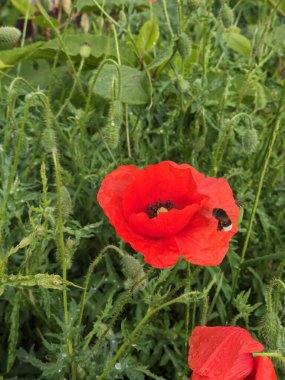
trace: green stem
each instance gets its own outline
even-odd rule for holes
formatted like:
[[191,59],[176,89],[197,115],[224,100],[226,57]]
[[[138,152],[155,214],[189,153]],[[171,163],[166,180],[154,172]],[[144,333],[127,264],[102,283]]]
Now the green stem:
[[169,17],[167,7],[166,0],[161,0],[163,1],[164,15],[165,13],[166,23],[167,25],[172,39],[174,38],[174,34],[172,29]]
[[153,309],[150,308],[142,319],[135,328],[130,335],[128,340],[123,343],[119,348],[116,354],[111,361],[107,367],[103,372],[97,379],[98,380],[103,380],[110,371],[114,366],[119,358],[129,346],[129,341],[133,339],[136,335],[149,320],[152,316],[162,309],[163,309],[176,303],[183,302],[185,302],[185,299],[194,297],[195,300],[197,300],[199,294],[201,297],[201,293],[197,292],[191,292],[182,295],[179,297],[169,301]]
[[104,254],[108,249],[112,249],[114,250],[122,256],[123,256],[123,254],[121,250],[115,246],[111,245],[109,245],[104,248],[94,260],[89,267],[86,277],[84,285],[84,289],[83,294],[81,300],[80,312],[77,325],[78,325],[78,327],[81,325],[83,316],[86,298],[87,291],[89,286],[91,276],[94,270],[98,264],[101,260]]
[[[61,114],[67,105],[70,101],[73,95],[76,88],[76,80],[74,80],[70,93],[68,97],[62,105],[60,109],[56,115],[55,114],[55,119],[59,119],[58,118]],[[80,74],[84,65],[84,59],[82,59],[79,66],[77,73],[78,78]]]
[[271,353],[267,352],[264,353],[262,352],[258,353],[252,353],[253,358],[254,357],[258,357],[259,356],[264,357],[275,358],[283,362],[284,364],[285,362],[285,357],[284,357],[279,353],[275,352]]
[[[59,248],[61,260],[62,268],[62,276],[64,283],[67,278],[67,264],[66,257],[64,240],[63,225],[62,208],[61,197],[61,179],[60,168],[57,155],[57,152],[55,148],[53,148],[52,153],[53,160],[55,169],[56,181],[57,201],[58,205],[57,209],[58,213],[58,232]],[[69,321],[68,310],[67,293],[66,286],[63,286],[63,296],[64,316],[65,324],[68,325]],[[72,344],[68,336],[67,340],[68,354],[71,357],[73,352]]]
[[[154,268],[151,268],[144,276],[131,287],[127,293],[126,297],[123,300],[119,306],[116,312],[112,318],[108,326],[104,332],[96,342],[95,344],[89,352],[89,353],[86,358],[87,359],[98,349],[99,345],[104,337],[105,337],[114,324],[121,313],[124,307],[132,297],[138,286],[145,281],[146,278],[149,277],[154,270]],[[90,342],[89,338],[84,345],[83,350],[86,350]]]
[[7,188],[5,192],[4,198],[0,208],[0,248],[2,252],[2,244],[3,240],[2,235],[2,229],[5,224],[6,220],[6,209],[7,203],[9,199],[10,193],[15,177],[16,173],[23,139],[25,126],[27,121],[30,106],[35,97],[43,95],[40,91],[32,94],[29,98],[25,107],[23,119],[20,127],[17,144],[16,150],[11,170]]
[[35,0],[36,5],[39,11],[54,32],[58,40],[60,45],[66,56],[72,70],[75,79],[79,89],[84,99],[86,99],[85,93],[79,80],[76,70],[69,54],[66,48],[61,36],[59,32],[50,19],[45,10],[39,2],[39,0]]
[[[25,43],[26,34],[28,21],[29,17],[29,14],[32,2],[30,0],[27,5],[24,22],[23,31],[21,41],[21,48],[23,48]],[[20,73],[22,62],[20,62],[18,63],[17,72],[17,77],[18,75],[19,77]]]
[[241,255],[241,259],[234,277],[232,291],[232,300],[233,300],[241,268],[244,261],[251,233],[256,212],[264,181],[265,175],[266,174],[273,148],[276,139],[280,124],[280,120],[279,117],[282,110],[283,104],[283,100],[285,92],[285,80],[284,80],[277,111],[268,146],[260,176],[256,195],[255,199],[251,213],[249,223],[242,250]]

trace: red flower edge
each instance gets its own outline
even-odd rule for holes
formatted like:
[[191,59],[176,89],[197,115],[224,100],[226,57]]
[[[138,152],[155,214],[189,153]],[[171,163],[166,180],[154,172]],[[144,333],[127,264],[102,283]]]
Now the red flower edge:
[[[120,237],[127,242],[137,251],[143,254],[147,263],[159,268],[166,268],[175,264],[181,255],[191,263],[204,266],[217,265],[222,261],[228,249],[230,239],[237,231],[237,222],[239,210],[235,203],[232,192],[229,185],[225,179],[207,178],[190,165],[186,164],[177,164],[169,160],[155,165],[149,165],[143,170],[131,165],[124,165],[119,167],[105,177],[99,190],[97,198],[99,203]],[[223,230],[217,231],[218,221],[213,215],[214,208],[224,210],[232,223],[232,229],[227,232]]]
[[245,329],[238,327],[195,327],[189,341],[190,348],[188,360],[189,366],[193,371],[190,380],[277,380],[276,374],[271,360],[266,357],[252,357],[251,353],[262,351],[264,347],[249,334]]

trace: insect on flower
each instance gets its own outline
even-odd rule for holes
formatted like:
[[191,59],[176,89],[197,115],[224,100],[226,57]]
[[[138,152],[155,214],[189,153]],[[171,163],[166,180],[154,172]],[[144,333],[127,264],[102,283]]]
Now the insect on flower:
[[225,211],[223,209],[219,208],[214,208],[213,211],[212,216],[213,214],[214,218],[218,220],[218,224],[217,229],[218,231],[222,231],[222,230],[226,232],[230,231],[232,228],[232,223],[229,217]]

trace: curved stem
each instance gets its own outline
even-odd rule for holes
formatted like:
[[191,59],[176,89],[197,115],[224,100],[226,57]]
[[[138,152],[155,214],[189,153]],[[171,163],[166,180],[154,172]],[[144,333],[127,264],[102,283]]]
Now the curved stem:
[[277,111],[275,119],[275,123],[273,126],[268,146],[263,165],[260,176],[256,195],[255,199],[251,213],[248,227],[243,246],[241,254],[241,259],[234,277],[232,291],[232,295],[231,300],[233,300],[235,294],[235,290],[237,285],[241,267],[245,259],[245,256],[247,249],[251,233],[256,212],[264,181],[265,175],[266,174],[273,148],[276,139],[280,124],[280,120],[279,117],[282,110],[283,105],[283,101],[285,93],[285,80],[284,80]]
[[124,255],[123,254],[121,250],[115,246],[111,245],[109,245],[104,248],[94,260],[89,267],[86,277],[84,285],[84,289],[81,301],[80,312],[77,325],[79,326],[81,325],[83,316],[86,298],[87,291],[89,286],[91,276],[94,270],[98,264],[101,260],[104,254],[108,249],[112,249],[119,253],[122,257]]
[[181,302],[185,302],[185,299],[190,298],[191,300],[192,296],[196,301],[200,296],[204,297],[205,295],[199,292],[190,292],[184,294],[157,307],[153,309],[150,308],[145,315],[132,332],[129,337],[128,341],[125,341],[119,348],[116,354],[102,374],[96,380],[103,380],[110,371],[114,366],[119,358],[129,346],[129,340],[132,340],[135,336],[152,316],[162,309],[177,303]]

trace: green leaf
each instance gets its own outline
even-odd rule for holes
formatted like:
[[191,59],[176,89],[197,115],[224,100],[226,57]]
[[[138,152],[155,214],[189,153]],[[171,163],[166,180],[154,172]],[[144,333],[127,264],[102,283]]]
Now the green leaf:
[[[147,6],[146,1],[147,0],[97,0],[98,4],[102,6],[103,4],[106,6],[116,6],[118,7],[122,5],[127,6],[125,5],[140,6]],[[76,5],[77,9],[80,13],[83,9],[86,10],[91,9],[98,8],[94,0],[77,0]]]
[[285,0],[269,0],[269,1],[273,7],[275,7],[284,17],[285,15]]
[[137,40],[137,45],[142,54],[142,55],[146,52],[154,48],[159,38],[159,27],[157,21],[153,19],[154,20],[149,20],[145,22],[143,26],[140,29],[139,34]]
[[247,58],[249,57],[251,50],[251,43],[249,39],[237,32],[230,31],[232,32],[225,32],[223,35],[223,39],[226,43],[228,47],[229,48],[242,55]]
[[151,69],[156,68],[167,62],[171,57],[173,53],[173,46],[168,46],[166,49],[158,53],[156,56],[146,68],[147,69]]
[[20,61],[21,60],[26,59],[32,56],[37,49],[42,45],[45,43],[43,42],[37,42],[30,45],[28,45],[22,48],[15,48],[3,51],[0,51],[1,61],[6,65],[13,65]]
[[[128,104],[140,105],[149,103],[151,99],[151,85],[147,73],[127,66],[122,65],[120,66],[121,76],[121,101]],[[118,88],[118,75],[116,67],[114,65],[106,64],[103,68],[98,78],[95,86],[93,90],[94,93],[101,96],[106,99],[111,99],[111,95],[112,83],[114,79],[116,88]]]
[[20,275],[22,274],[14,275],[3,275],[0,279],[0,286],[10,286],[18,288],[27,287],[40,286],[45,288],[54,289],[58,289],[58,290],[62,289],[64,285],[71,286],[80,287],[76,285],[69,281],[65,280],[58,275],[49,274],[45,273],[46,274],[26,275]]
[[21,13],[24,15],[26,14],[27,7],[30,6],[30,8],[28,16],[29,17],[35,13],[36,11],[34,4],[28,4],[32,2],[29,0],[11,0],[11,2],[16,9]]
[[19,317],[20,297],[20,293],[18,292],[13,298],[13,304],[12,311],[9,318],[10,328],[9,336],[8,341],[8,352],[7,363],[6,368],[7,366],[7,372],[9,372],[12,367],[15,360],[16,354],[16,348],[18,339],[19,323]]

